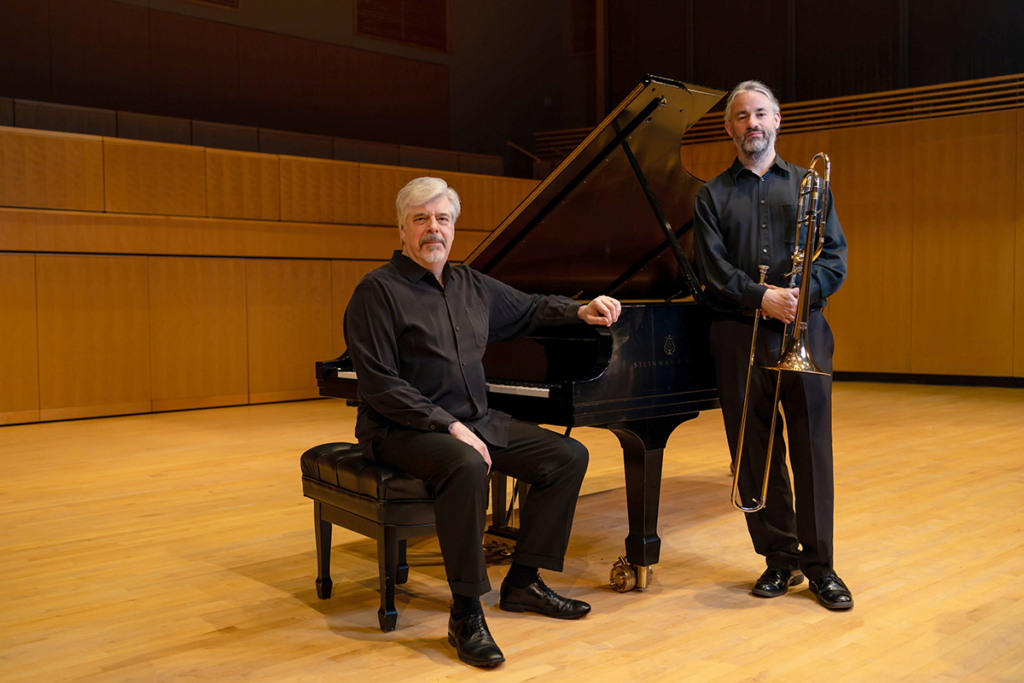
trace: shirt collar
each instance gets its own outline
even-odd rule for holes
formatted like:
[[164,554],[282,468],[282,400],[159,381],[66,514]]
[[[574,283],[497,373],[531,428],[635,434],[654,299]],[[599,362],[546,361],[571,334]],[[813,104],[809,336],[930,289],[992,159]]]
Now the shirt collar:
[[[796,167],[783,159],[776,153],[775,159],[769,171],[777,173],[783,177],[787,177],[792,173],[796,172]],[[740,173],[747,170],[736,156],[732,165],[729,170],[729,172],[734,182],[738,179]]]
[[[403,276],[412,283],[420,281],[424,276],[428,274],[433,278],[433,273],[423,267],[407,256],[400,250],[395,250],[392,257],[391,261]],[[446,283],[450,276],[451,268],[450,264],[446,262],[442,272],[442,281]]]

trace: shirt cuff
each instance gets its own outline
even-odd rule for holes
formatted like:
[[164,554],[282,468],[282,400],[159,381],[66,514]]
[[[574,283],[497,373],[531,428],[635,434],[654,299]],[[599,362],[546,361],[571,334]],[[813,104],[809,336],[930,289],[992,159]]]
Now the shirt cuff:
[[585,305],[579,302],[574,302],[568,306],[565,313],[566,317],[566,322],[584,322],[579,318],[578,311]]
[[763,298],[768,288],[762,285],[756,284],[751,284],[743,295],[742,308],[751,310],[761,308]]
[[448,433],[450,425],[458,420],[448,413],[439,407],[435,407],[428,418],[427,431],[433,431],[443,433]]

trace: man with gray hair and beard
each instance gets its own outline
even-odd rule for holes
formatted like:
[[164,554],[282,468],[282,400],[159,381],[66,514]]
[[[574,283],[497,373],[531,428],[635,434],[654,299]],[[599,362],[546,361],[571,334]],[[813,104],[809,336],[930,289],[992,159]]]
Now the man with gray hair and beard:
[[493,667],[505,661],[485,622],[480,596],[491,590],[481,543],[485,526],[489,477],[491,468],[531,485],[522,506],[521,525],[512,564],[501,586],[499,607],[512,612],[529,611],[560,619],[582,619],[590,610],[589,604],[557,595],[539,578],[539,567],[561,572],[577,499],[588,463],[588,450],[578,442],[488,408],[482,359],[487,344],[523,336],[537,327],[575,323],[610,326],[619,318],[620,302],[602,295],[585,305],[564,297],[524,294],[466,266],[447,263],[461,207],[457,193],[439,178],[413,179],[398,193],[396,208],[402,246],[389,263],[367,274],[355,289],[345,314],[345,340],[357,374],[360,405],[355,434],[367,456],[393,465],[427,483],[435,492],[436,531],[453,600],[447,635],[461,660],[474,666]]
[[[830,193],[826,198],[823,250],[814,264],[810,286],[810,309],[807,334],[812,357],[829,376],[765,370],[779,361],[785,325],[795,320],[799,289],[786,287],[785,279],[792,268],[793,237],[796,225],[799,187],[806,170],[780,159],[774,147],[781,120],[777,99],[763,83],[746,80],[731,91],[725,108],[725,128],[738,151],[733,166],[700,188],[695,201],[695,250],[708,304],[715,310],[710,335],[724,420],[731,452],[735,454],[742,418],[749,365],[750,398],[738,484],[741,495],[761,492],[777,382],[786,425],[794,487],[790,487],[781,422],[776,427],[767,495],[763,509],[745,516],[756,553],[765,557],[767,567],[751,589],[754,595],[769,598],[782,596],[806,576],[820,604],[834,611],[853,607],[852,594],[833,569],[833,461],[831,423],[831,381],[833,336],[822,312],[828,297],[838,290],[846,275],[846,243]],[[768,317],[759,328],[752,366],[750,360],[754,319],[763,312]],[[758,271],[761,266],[769,267],[763,285]]]

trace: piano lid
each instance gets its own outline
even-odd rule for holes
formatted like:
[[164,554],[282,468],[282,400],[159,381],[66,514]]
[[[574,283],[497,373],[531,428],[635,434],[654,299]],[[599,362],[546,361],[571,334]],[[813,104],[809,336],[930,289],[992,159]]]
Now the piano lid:
[[694,195],[704,182],[693,177],[680,162],[681,136],[723,96],[723,92],[648,75],[530,195],[475,249],[465,263],[522,291],[591,298],[604,293],[622,299],[662,299],[689,294],[687,280],[622,143],[627,144],[668,222],[692,260],[691,233]]

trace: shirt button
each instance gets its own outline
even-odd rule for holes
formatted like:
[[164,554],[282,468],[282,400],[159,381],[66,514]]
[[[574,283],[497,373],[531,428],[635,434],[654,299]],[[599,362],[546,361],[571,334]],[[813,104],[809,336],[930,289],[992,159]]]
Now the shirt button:
[[762,250],[764,254],[765,253],[768,253],[768,251],[766,248]]
[[431,430],[434,430],[435,429],[435,425],[431,424],[430,427]]
[[762,223],[761,226],[761,228],[766,228],[766,224]]
[[760,203],[763,204],[765,203],[765,200],[761,199],[763,200],[760,200]]
[[456,331],[460,331],[460,327],[458,326],[455,327]]

